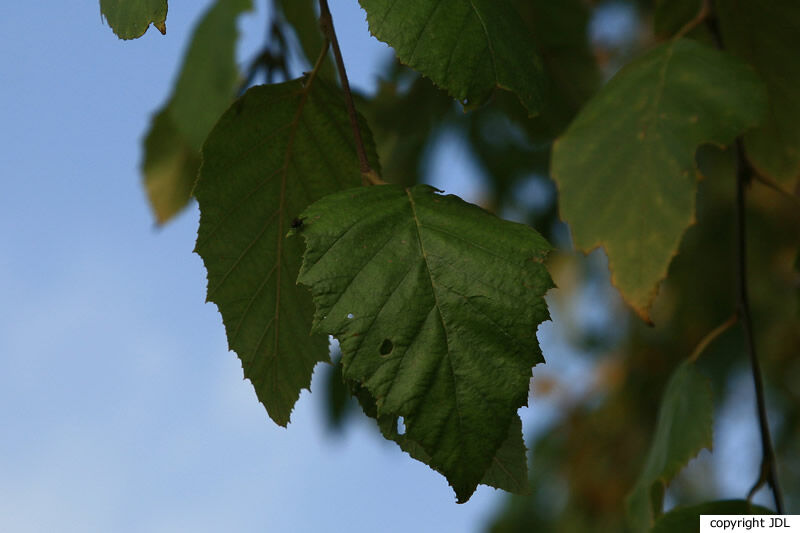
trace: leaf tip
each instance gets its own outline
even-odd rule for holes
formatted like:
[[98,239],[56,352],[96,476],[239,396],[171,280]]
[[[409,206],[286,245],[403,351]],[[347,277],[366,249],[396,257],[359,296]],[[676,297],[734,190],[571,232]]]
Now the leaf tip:
[[602,248],[609,259],[608,267],[611,274],[610,279],[611,284],[615,287],[625,303],[648,327],[656,326],[651,317],[650,310],[658,294],[661,283],[666,276],[665,272],[658,281],[645,290],[634,291],[630,287],[626,287],[624,283],[620,281],[617,270],[605,244],[599,244],[587,250],[582,250],[587,254],[596,248]]
[[452,487],[456,495],[456,504],[464,504],[468,502],[475,491],[477,487],[467,488],[469,487],[462,487],[458,488],[451,484],[451,488]]

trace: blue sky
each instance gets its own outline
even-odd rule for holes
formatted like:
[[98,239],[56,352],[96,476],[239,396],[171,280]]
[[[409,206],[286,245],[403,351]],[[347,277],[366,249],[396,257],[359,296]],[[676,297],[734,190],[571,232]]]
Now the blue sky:
[[[0,64],[0,170],[4,190],[0,198],[0,428],[0,530],[12,532],[257,531],[467,531],[479,529],[500,494],[483,487],[467,505],[457,505],[445,479],[381,440],[366,422],[351,424],[340,438],[328,433],[319,397],[303,392],[287,431],[274,425],[258,402],[235,354],[228,352],[220,316],[213,305],[204,303],[206,282],[201,260],[193,251],[198,216],[194,207],[162,229],[155,229],[139,180],[140,143],[151,113],[167,98],[191,28],[209,2],[170,2],[166,37],[151,29],[141,40],[120,42],[101,21],[97,1],[48,3],[4,2],[0,10],[3,32]],[[370,37],[355,1],[333,3],[334,15],[354,85],[368,90],[388,49]],[[259,10],[243,20],[244,56],[263,39],[264,2],[257,2]]]

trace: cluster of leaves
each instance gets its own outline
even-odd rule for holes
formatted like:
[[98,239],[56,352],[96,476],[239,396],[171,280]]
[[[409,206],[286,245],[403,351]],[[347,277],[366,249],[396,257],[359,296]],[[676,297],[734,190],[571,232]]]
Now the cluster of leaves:
[[[377,425],[385,437],[447,477],[462,502],[482,483],[520,493],[530,488],[518,408],[527,404],[531,367],[543,361],[536,336],[536,326],[549,317],[543,296],[553,285],[544,264],[551,245],[530,226],[502,220],[480,208],[417,183],[427,146],[443,127],[463,131],[481,165],[491,173],[495,210],[513,205],[518,184],[533,173],[553,178],[559,194],[528,213],[531,222],[553,241],[561,240],[556,204],[578,250],[605,249],[614,286],[643,322],[666,324],[656,332],[633,328],[627,342],[632,358],[625,363],[631,385],[659,391],[671,362],[686,358],[695,342],[733,311],[729,288],[713,269],[730,268],[718,234],[731,224],[700,209],[730,209],[735,172],[733,151],[701,145],[731,146],[738,136],[759,180],[782,192],[764,201],[779,232],[762,241],[789,286],[799,242],[797,215],[790,208],[800,170],[800,100],[793,95],[800,73],[790,54],[800,46],[800,9],[789,0],[769,2],[766,8],[735,0],[660,2],[639,7],[652,15],[658,42],[649,43],[600,88],[601,69],[587,39],[588,10],[582,1],[359,0],[374,36],[390,45],[406,68],[393,65],[375,98],[360,101],[363,148],[370,165],[394,185],[363,187],[356,144],[311,0],[275,0],[276,32],[294,32],[313,70],[296,79],[254,87],[235,100],[239,77],[234,58],[237,16],[251,8],[251,0],[217,0],[197,26],[171,98],[154,117],[145,145],[144,180],[158,221],[165,222],[195,197],[202,212],[196,249],[208,269],[208,299],[219,306],[230,343],[273,421],[285,426],[301,390],[309,386],[315,363],[328,360],[328,334],[338,339],[342,355],[337,375]],[[689,515],[750,509],[748,502],[716,502],[662,514],[665,487],[702,448],[710,448],[714,404],[709,383],[691,361],[677,365],[664,392],[652,445],[638,476],[634,465],[601,476],[620,478],[631,529],[671,531]],[[576,430],[608,415],[616,421],[596,443],[623,439],[626,416],[644,421],[627,440],[642,455],[658,400],[645,401],[621,385],[610,391],[601,413],[569,419],[549,437],[580,441]],[[151,22],[163,32],[167,1],[131,2],[126,13],[101,0],[101,10],[121,38],[139,37]],[[534,478],[524,506],[533,510],[541,494],[536,459],[566,450],[541,439],[534,452]],[[673,309],[653,305],[669,269]],[[796,335],[796,313],[782,313],[780,335]],[[693,269],[712,269],[700,282],[715,281],[692,293]],[[532,518],[511,508],[497,529]],[[261,55],[269,58],[282,51],[284,39],[271,38]],[[702,16],[709,16],[727,50],[720,51]],[[700,176],[708,182],[706,205],[697,201]],[[724,383],[732,365],[708,371]],[[695,234],[683,234],[699,219]]]

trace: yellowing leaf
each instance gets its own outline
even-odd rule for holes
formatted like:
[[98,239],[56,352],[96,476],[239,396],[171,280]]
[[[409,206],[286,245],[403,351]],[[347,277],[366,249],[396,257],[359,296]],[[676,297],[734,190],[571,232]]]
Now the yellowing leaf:
[[188,144],[186,140],[176,128],[168,106],[153,116],[149,130],[144,142],[144,160],[142,164],[145,188],[157,223],[162,224],[177,213],[187,204],[194,186],[200,166],[200,152]]
[[729,143],[738,134],[759,121],[766,103],[763,85],[752,70],[733,57],[688,40],[678,40],[657,47],[624,68],[585,106],[562,137],[556,141],[552,155],[551,172],[559,187],[561,216],[570,226],[576,247],[586,252],[601,245],[608,255],[613,282],[626,300],[643,319],[649,320],[649,309],[686,229],[694,220],[696,181],[695,151],[702,142]]
[[240,14],[252,8],[252,0],[218,0],[205,14],[195,29],[179,76],[168,103],[153,116],[145,141],[142,169],[146,189],[157,223],[165,223],[188,204],[197,176],[202,145],[215,122],[233,100],[239,75],[235,60],[235,46],[238,36],[236,22]]

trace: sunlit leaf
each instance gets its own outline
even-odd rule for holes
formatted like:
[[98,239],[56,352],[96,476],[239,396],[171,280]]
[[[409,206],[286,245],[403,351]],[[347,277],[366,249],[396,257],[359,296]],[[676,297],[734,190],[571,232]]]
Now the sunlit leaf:
[[709,380],[698,373],[691,362],[685,361],[675,370],[666,387],[660,408],[656,431],[641,474],[627,501],[628,518],[634,531],[648,531],[656,517],[660,514],[664,490],[672,478],[693,458],[703,449],[712,449],[713,402]]
[[800,11],[796,0],[772,0],[768,2],[755,2],[744,0],[717,0],[716,7],[726,48],[753,65],[767,85],[769,100],[769,111],[758,127],[745,135],[744,140],[748,156],[752,164],[762,173],[785,185],[790,191],[800,176],[800,99],[797,95],[800,90],[800,63],[797,59],[797,52],[800,48]]
[[496,87],[515,93],[531,115],[537,114],[541,107],[544,83],[541,63],[535,52],[536,46],[509,0],[474,0],[467,2],[460,0],[358,0],[366,11],[370,30],[374,36],[392,46],[401,61],[425,75],[469,108],[480,106],[489,98]]
[[202,145],[215,122],[234,99],[239,73],[236,65],[235,48],[238,37],[236,22],[240,14],[252,8],[252,0],[218,0],[205,14],[195,29],[180,73],[168,103],[153,117],[145,142],[142,169],[149,199],[158,223],[164,223],[188,204],[196,178]]
[[167,0],[100,0],[101,13],[105,18],[112,30],[119,38],[127,40],[137,38],[144,34],[151,23],[163,34],[166,34]]
[[468,500],[507,436],[518,406],[526,405],[532,366],[543,360],[536,336],[537,325],[549,317],[543,295],[553,285],[543,263],[550,246],[532,228],[502,220],[453,196],[441,196],[425,184],[406,189],[392,184],[346,191],[324,198],[305,210],[302,233],[308,244],[298,282],[311,287],[316,308],[314,331],[335,335],[341,344],[345,380],[363,385],[377,401],[377,416],[403,417],[407,438],[420,445],[430,457],[430,466],[447,476],[460,502]]
[[[252,88],[222,116],[203,147],[203,163],[195,192],[201,212],[196,250],[208,269],[208,299],[218,304],[226,329],[229,345],[242,359],[245,376],[251,380],[258,396],[275,422],[285,426],[302,388],[308,388],[314,364],[328,359],[328,339],[324,334],[309,335],[314,308],[308,291],[296,285],[303,249],[302,239],[285,237],[306,205],[325,195],[360,183],[360,172],[341,92],[316,79],[309,87],[300,79],[285,83]],[[378,168],[370,134],[362,123],[374,167]]]
[[765,105],[764,87],[751,69],[730,56],[694,42],[681,39],[657,47],[624,68],[586,105],[554,147],[552,161],[552,175],[559,185],[561,217],[570,224],[576,247],[586,252],[601,245],[607,251],[613,281],[627,302],[646,320],[659,283],[665,276],[685,230],[694,220],[696,181],[694,155],[699,144],[706,142],[725,144],[760,119]]
[[702,503],[698,505],[682,507],[677,507],[659,518],[650,532],[655,533],[700,533],[700,515],[755,515],[774,514],[774,512],[764,507],[750,503],[746,500],[722,500]]

